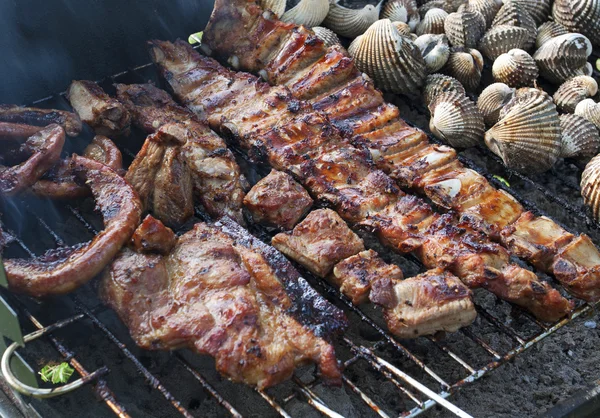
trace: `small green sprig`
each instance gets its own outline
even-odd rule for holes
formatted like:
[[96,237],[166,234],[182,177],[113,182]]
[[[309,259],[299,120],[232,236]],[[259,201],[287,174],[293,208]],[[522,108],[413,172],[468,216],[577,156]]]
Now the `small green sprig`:
[[71,377],[74,372],[74,370],[68,363],[64,362],[59,364],[53,365],[47,365],[43,367],[39,373],[41,378],[44,382],[50,382],[54,384],[67,383]]
[[493,175],[493,179],[494,178],[499,181],[507,187],[510,187],[510,183],[505,179],[502,177],[497,175]]
[[191,34],[188,38],[188,43],[192,45],[196,44],[200,44],[202,39],[203,33],[202,31],[197,33]]

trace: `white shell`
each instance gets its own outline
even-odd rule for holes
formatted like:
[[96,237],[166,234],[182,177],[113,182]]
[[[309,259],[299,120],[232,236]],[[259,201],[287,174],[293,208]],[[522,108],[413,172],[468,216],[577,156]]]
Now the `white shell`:
[[552,14],[555,21],[565,26],[572,32],[577,32],[586,36],[595,46],[600,46],[600,2],[597,0],[555,0],[552,9]]
[[512,99],[515,89],[503,83],[493,83],[486,87],[481,93],[478,99],[477,104],[478,108],[483,115],[486,126],[492,126],[498,122],[501,109]]
[[555,103],[559,109],[565,112],[573,113],[578,103],[585,99],[590,98],[598,93],[598,84],[594,78],[587,76],[577,76],[568,80],[558,88],[553,97]]
[[330,6],[328,0],[301,0],[298,4],[289,10],[285,12],[281,18],[283,22],[293,23],[311,28],[311,27],[320,25],[328,14]]
[[321,39],[327,47],[335,45],[342,45],[338,37],[334,32],[329,29],[320,26],[316,26],[312,28],[312,29],[317,37]]
[[495,81],[504,83],[511,87],[533,87],[538,75],[538,68],[533,58],[526,52],[520,49],[514,49],[506,53],[500,55],[494,62],[492,69],[492,73]]
[[452,46],[460,46],[470,48],[476,47],[479,40],[485,31],[486,24],[483,15],[476,11],[471,11],[466,10],[449,14],[445,21],[444,25],[445,33],[449,41]]
[[425,62],[428,72],[433,73],[441,69],[446,63],[450,54],[450,48],[445,35],[424,34],[417,38],[414,42],[420,50]]
[[411,32],[415,30],[417,25],[420,21],[420,14],[419,16],[417,5],[415,0],[388,0],[384,5],[381,14],[381,18],[385,18],[389,19],[393,22],[400,22],[407,23],[411,29]]
[[570,78],[579,75],[591,75],[591,66],[587,64],[587,59],[592,52],[592,46],[589,40],[583,35],[574,33],[570,33],[555,37],[546,42],[537,50],[533,56],[540,70],[540,73],[543,77],[556,84],[560,84]]
[[270,10],[278,16],[276,17],[280,17],[284,14],[286,6],[286,0],[261,0],[260,3],[261,7],[266,10]]
[[426,76],[426,66],[419,49],[410,39],[401,35],[398,30],[389,19],[383,19],[374,23],[365,33],[354,40],[348,49],[349,54],[354,58],[357,68],[371,77],[377,87],[390,92],[410,94],[415,93],[424,83]]
[[503,5],[492,22],[492,26],[503,25],[515,26],[524,28],[528,30],[529,35],[527,43],[523,49],[527,50],[534,45],[537,33],[537,26],[533,18],[523,6],[513,0],[505,0]]
[[547,41],[554,37],[569,33],[569,31],[566,27],[561,24],[552,21],[548,21],[539,26],[537,30],[536,43],[536,48],[540,47]]
[[571,114],[565,114],[560,116],[560,123],[562,136],[561,139],[561,146],[560,157],[565,158],[571,158],[588,159],[597,154],[600,143],[600,136],[598,130],[595,125],[586,119],[580,116]]
[[466,95],[466,91],[460,82],[454,78],[443,74],[432,74],[427,77],[423,91],[423,99],[426,106],[429,106],[433,100],[443,93],[453,91],[457,92],[461,95]]
[[486,57],[493,61],[502,54],[516,48],[521,49],[525,48],[529,40],[530,35],[527,29],[519,27],[506,25],[500,25],[496,26],[492,26],[483,36],[480,40],[478,48]]
[[433,8],[428,11],[421,21],[417,26],[416,30],[416,34],[420,36],[427,33],[436,34],[441,34],[445,33],[444,23],[448,15],[447,11],[437,8]]
[[485,132],[483,117],[473,102],[467,97],[460,93],[455,91],[441,93],[429,106],[431,114],[430,125],[430,129],[436,137],[445,141],[454,147],[464,148],[474,146],[481,143]]
[[375,22],[379,19],[382,2],[378,3],[376,6],[372,5],[367,5],[360,9],[352,9],[339,5],[339,0],[332,0],[329,8],[329,12],[322,25],[332,30],[338,35],[349,38],[354,38],[362,34]]
[[583,117],[593,123],[596,127],[600,129],[600,104],[593,101],[593,99],[585,99],[578,103],[575,109],[575,114]]
[[584,204],[591,208],[593,216],[597,222],[600,218],[600,155],[597,155],[589,161],[583,172],[580,185],[581,187],[581,194],[584,200]]
[[446,65],[444,68],[444,72],[455,78],[468,90],[474,90],[479,86],[484,63],[482,55],[476,49],[452,48]]

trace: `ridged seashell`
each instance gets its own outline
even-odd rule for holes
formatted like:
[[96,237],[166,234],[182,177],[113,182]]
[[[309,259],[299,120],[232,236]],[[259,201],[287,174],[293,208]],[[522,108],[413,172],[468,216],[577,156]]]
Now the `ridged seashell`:
[[560,157],[565,158],[590,158],[597,154],[600,143],[600,136],[598,130],[594,124],[586,119],[578,115],[568,114],[560,115],[561,139],[561,144]]
[[514,49],[506,53],[500,55],[494,62],[492,68],[492,73],[495,80],[506,84],[512,87],[533,87],[539,73],[538,68],[533,58],[526,52],[520,49]]
[[588,38],[580,34],[573,33],[569,33],[552,38],[546,42],[535,52],[533,56],[540,70],[541,75],[551,82],[559,84],[575,76],[582,75],[591,75],[591,65],[588,64],[587,59],[592,51],[592,46]]
[[357,68],[371,77],[378,88],[396,93],[415,93],[424,83],[426,76],[426,66],[419,49],[411,40],[401,35],[398,30],[389,19],[382,19],[374,23],[365,33],[354,40],[347,51],[354,58]]
[[469,48],[474,48],[485,31],[486,26],[484,17],[479,12],[465,10],[467,11],[457,12],[449,14],[445,21],[444,28],[449,41],[452,46],[461,46]]
[[474,146],[482,142],[485,130],[483,117],[473,102],[468,97],[458,92],[457,91],[441,93],[430,105],[431,116],[429,126],[431,131],[436,137],[445,141],[454,147],[464,148]]
[[321,39],[327,47],[335,45],[342,45],[338,37],[334,32],[329,29],[320,26],[316,26],[312,28],[312,29],[317,37]]
[[550,15],[550,8],[551,0],[515,0],[523,7],[524,7],[534,20],[537,26],[547,21]]
[[431,74],[426,78],[425,85],[423,89],[423,99],[426,106],[429,106],[433,100],[443,93],[453,91],[466,96],[466,92],[462,84],[454,78],[443,74]]
[[360,9],[352,9],[339,5],[339,0],[332,0],[329,7],[329,11],[323,25],[332,30],[337,34],[349,38],[354,38],[362,34],[374,23],[378,20],[381,8],[382,1],[375,6],[369,4]]
[[515,26],[503,25],[496,26],[492,26],[483,36],[479,42],[478,47],[481,52],[492,61],[502,54],[516,48],[521,49],[525,48],[529,40],[530,35],[527,29]]
[[401,35],[408,37],[411,37],[412,33],[410,28],[408,24],[402,22],[396,21],[392,21],[392,24],[397,28]]
[[444,11],[448,14],[456,11],[453,6],[449,1],[443,0],[430,0],[419,7],[419,13],[422,20],[427,12],[435,8],[440,9]]
[[581,190],[581,194],[584,200],[584,204],[591,208],[594,219],[598,221],[600,218],[600,155],[597,155],[588,162],[583,172],[580,184]]
[[600,46],[600,3],[596,0],[555,0],[552,9],[552,15],[555,21],[563,25],[572,32],[577,32],[584,35],[595,45]]
[[270,10],[274,13],[279,17],[280,17],[284,14],[286,6],[286,0],[261,0],[260,3],[261,7],[266,10]]
[[600,130],[600,104],[593,101],[593,99],[585,99],[578,103],[575,109],[575,114],[583,117],[591,122]]
[[476,11],[482,14],[485,20],[486,24],[486,28],[490,26],[494,18],[501,7],[501,3],[499,3],[494,0],[469,0],[466,4],[460,7],[459,10],[465,10]]
[[330,6],[328,0],[301,0],[298,4],[286,12],[281,17],[282,22],[288,22],[293,23],[311,28],[320,25],[328,14]]
[[428,11],[421,21],[417,26],[416,30],[416,34],[420,36],[421,35],[429,33],[432,34],[445,34],[444,23],[448,16],[447,12],[441,9],[437,8],[433,8]]
[[479,86],[484,63],[482,55],[476,49],[458,48],[451,48],[451,52],[445,67],[444,68],[444,72],[455,78],[468,90],[474,90]]
[[478,108],[482,114],[486,125],[491,127],[498,122],[501,109],[512,99],[515,89],[503,83],[493,83],[486,87],[481,93],[478,99],[477,104]]
[[569,33],[569,31],[566,27],[561,24],[552,21],[548,21],[539,26],[537,30],[536,44],[536,48],[540,47],[547,41],[554,37]]
[[526,173],[542,172],[548,170],[556,161],[560,152],[561,142],[561,136],[559,116],[556,107],[548,94],[540,90],[532,88],[523,88],[517,90],[507,105],[500,111],[499,120],[485,135],[485,141],[490,150],[501,157],[507,167]]
[[598,93],[598,84],[594,78],[587,76],[577,76],[568,80],[558,88],[553,97],[555,103],[559,109],[565,112],[573,113],[578,103],[585,99],[590,98]]
[[537,32],[537,26],[533,18],[521,4],[517,3],[513,0],[505,0],[504,4],[498,12],[492,23],[492,26],[505,25],[521,27],[527,29],[529,34],[528,40],[524,48],[526,50],[532,47],[535,43]]
[[417,5],[415,0],[388,0],[384,5],[381,14],[381,18],[387,18],[394,22],[400,22],[407,23],[411,29],[411,32],[415,30],[417,25],[420,21],[420,16],[418,10]]
[[445,35],[423,34],[414,41],[416,45],[420,50],[429,73],[433,73],[441,69],[446,63],[450,54],[450,48]]

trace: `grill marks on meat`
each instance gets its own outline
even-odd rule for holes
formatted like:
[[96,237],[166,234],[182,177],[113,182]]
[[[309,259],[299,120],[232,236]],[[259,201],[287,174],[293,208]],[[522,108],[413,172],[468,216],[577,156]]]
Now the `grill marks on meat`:
[[53,124],[57,124],[63,127],[67,135],[73,137],[78,135],[82,129],[82,122],[76,114],[62,110],[50,109],[43,109],[28,107],[22,107],[14,105],[0,105],[0,122],[5,122],[43,127]]
[[[244,196],[245,180],[233,155],[221,138],[213,132],[190,111],[177,105],[167,93],[149,84],[142,85],[117,85],[117,95],[132,115],[134,123],[139,127],[149,133],[161,131],[175,142],[178,155],[177,160],[183,172],[179,175],[191,177],[194,195],[201,203],[207,212],[214,217],[229,216],[243,224],[243,218],[241,208]],[[186,201],[191,199],[191,195],[186,195]],[[135,190],[140,190],[138,183]]]
[[[265,253],[255,246],[251,237],[232,221],[225,220],[215,225],[196,224],[192,230],[179,237],[175,245],[167,255],[141,254],[129,249],[122,250],[105,274],[101,286],[101,296],[119,315],[128,327],[136,343],[142,348],[163,350],[186,348],[214,357],[218,371],[233,381],[245,383],[263,389],[290,378],[297,366],[309,363],[317,364],[322,377],[330,383],[341,384],[341,376],[333,346],[289,312],[303,309],[287,290],[284,282],[295,276],[284,273],[293,270],[288,261],[284,270]],[[319,296],[319,304],[307,310],[316,309],[331,322],[345,324],[343,314]],[[320,328],[331,329],[330,324],[322,323]],[[308,298],[300,303],[307,304]]]
[[[426,245],[439,250],[436,254],[444,255],[444,265],[468,284],[483,286],[488,279],[488,267],[495,269],[501,277],[487,288],[502,297],[527,309],[534,309],[540,303],[548,308],[543,318],[559,319],[573,306],[554,289],[539,280],[534,273],[508,263],[508,253],[503,247],[493,244],[483,235],[468,225],[457,224],[448,216],[440,218],[424,200],[403,194],[391,178],[375,168],[368,152],[363,148],[351,146],[323,115],[313,110],[307,103],[294,99],[285,87],[270,87],[249,74],[238,74],[225,69],[213,60],[201,56],[183,41],[175,43],[151,41],[150,52],[161,73],[169,83],[178,99],[201,115],[209,115],[207,120],[211,127],[233,138],[256,159],[266,160],[276,169],[286,171],[307,188],[312,196],[336,210],[343,219],[357,226],[366,228],[378,235],[382,242],[401,252],[417,252]],[[520,292],[522,276],[541,291],[534,294]],[[438,267],[438,257],[422,257],[428,269]],[[463,260],[468,260],[473,271],[460,267]],[[453,232],[440,227],[444,223],[452,224]],[[224,101],[218,99],[225,96],[230,97]],[[512,291],[514,281],[517,295]]]
[[82,80],[80,81],[76,80],[71,83],[67,92],[67,97],[75,111],[83,122],[91,126],[97,134],[113,137],[127,136],[130,132],[131,117],[125,107],[117,100],[107,95],[98,84],[92,81]]
[[84,244],[52,250],[42,256],[31,259],[5,259],[4,263],[10,290],[38,297],[68,293],[90,280],[107,265],[129,239],[140,221],[141,205],[138,196],[128,183],[114,171],[101,163],[79,156],[74,156],[71,161],[71,168],[90,188],[104,219],[104,230],[97,234],[92,241]]
[[[294,98],[308,100],[314,108],[327,114],[333,124],[355,140],[367,145],[376,164],[402,186],[416,190],[426,195],[438,206],[458,212],[463,220],[514,250],[521,257],[537,265],[541,251],[550,262],[541,263],[575,295],[589,301],[596,301],[600,295],[596,289],[600,288],[600,276],[584,265],[576,266],[571,262],[572,268],[585,276],[585,280],[563,281],[562,271],[554,271],[554,266],[560,266],[564,251],[574,251],[567,244],[576,238],[551,221],[544,221],[548,234],[529,238],[526,229],[533,229],[516,220],[526,218],[535,225],[536,218],[524,211],[523,207],[511,196],[492,187],[483,176],[464,167],[456,158],[456,152],[448,147],[429,144],[424,133],[408,126],[399,117],[398,108],[384,101],[382,95],[365,76],[357,70],[345,51],[338,47],[327,48],[311,31],[299,26],[278,21],[272,14],[263,12],[256,2],[241,0],[218,0],[203,37],[203,48],[223,58],[238,63],[238,68],[259,73],[271,83],[288,86]],[[518,249],[506,242],[521,241]],[[600,258],[597,248],[594,258]],[[572,260],[578,257],[573,253]]]

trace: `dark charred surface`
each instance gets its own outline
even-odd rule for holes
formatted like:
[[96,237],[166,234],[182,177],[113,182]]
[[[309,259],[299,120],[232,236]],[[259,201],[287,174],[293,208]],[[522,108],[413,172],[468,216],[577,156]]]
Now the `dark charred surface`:
[[76,136],[82,131],[82,122],[76,114],[60,110],[52,109],[45,109],[21,107],[12,105],[0,105],[0,121],[5,122],[30,125],[39,126],[47,126],[53,124],[57,124],[62,126],[68,136]]

